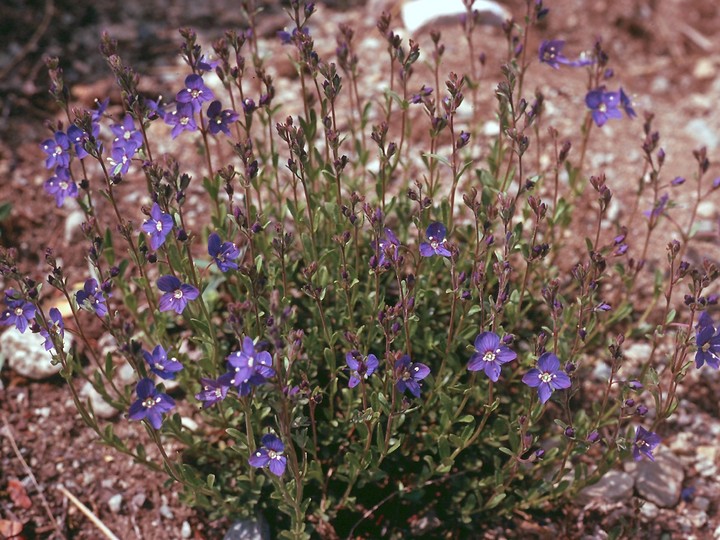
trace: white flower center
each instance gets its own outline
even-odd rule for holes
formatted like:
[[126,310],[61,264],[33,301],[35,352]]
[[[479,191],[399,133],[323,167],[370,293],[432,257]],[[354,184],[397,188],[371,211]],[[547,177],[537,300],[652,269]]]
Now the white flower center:
[[496,358],[496,355],[494,351],[487,351],[483,356],[483,361],[488,362],[494,362]]
[[178,289],[174,291],[173,295],[175,299],[180,299],[183,297],[183,293],[182,290]]
[[23,315],[23,308],[21,307],[16,307],[14,311],[16,316],[20,316]]
[[540,380],[545,383],[550,383],[556,376],[555,374],[548,372],[544,372],[539,375]]
[[155,227],[158,232],[162,232],[163,228],[162,222],[161,221],[157,221]]

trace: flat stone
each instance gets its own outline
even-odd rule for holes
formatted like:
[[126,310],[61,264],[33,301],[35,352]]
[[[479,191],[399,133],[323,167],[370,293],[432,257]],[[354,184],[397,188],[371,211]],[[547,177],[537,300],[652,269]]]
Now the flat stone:
[[701,118],[695,118],[687,123],[685,130],[697,143],[707,147],[709,151],[717,148],[720,143],[720,137],[715,130],[710,127],[705,119]]
[[625,472],[616,470],[610,470],[596,483],[582,489],[578,495],[578,501],[582,504],[586,504],[592,501],[600,501],[606,503],[614,503],[629,500],[632,496],[634,484],[634,478],[629,474]]
[[631,473],[635,478],[635,486],[639,495],[646,500],[662,508],[670,508],[676,506],[679,501],[684,477],[684,473],[681,462],[671,453],[666,451],[656,453],[654,462],[646,459],[636,462]]
[[[405,27],[410,33],[414,33],[426,27],[435,26],[443,24],[458,24],[463,16],[466,16],[467,12],[462,0],[413,0],[402,4],[401,11],[401,16]],[[498,3],[486,0],[476,0],[471,8],[479,13],[479,23],[484,25],[499,26],[511,18],[511,14]]]

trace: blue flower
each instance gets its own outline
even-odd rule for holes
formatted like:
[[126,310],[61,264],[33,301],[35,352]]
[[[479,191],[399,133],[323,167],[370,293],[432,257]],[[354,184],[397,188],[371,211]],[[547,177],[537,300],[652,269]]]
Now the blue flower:
[[636,432],[632,450],[634,461],[640,461],[643,455],[652,461],[655,461],[652,451],[660,444],[661,438],[656,433],[645,430],[642,426],[638,426]]
[[7,308],[0,316],[0,324],[7,325],[15,325],[18,330],[23,334],[28,327],[30,320],[34,318],[35,314],[35,307],[30,303],[20,298],[16,298],[17,292],[12,289],[8,289],[5,293],[5,301]]
[[164,275],[158,279],[157,284],[158,288],[165,293],[159,298],[159,309],[161,312],[168,311],[174,311],[180,315],[186,307],[188,302],[196,299],[199,295],[198,289],[188,284],[182,283],[177,277],[170,275]]
[[226,242],[222,243],[219,235],[213,232],[208,239],[208,252],[218,267],[222,272],[226,272],[232,269],[238,270],[238,264],[234,261],[240,257],[240,251],[233,242]]
[[154,203],[150,212],[150,218],[143,223],[142,230],[150,236],[150,247],[155,251],[164,243],[167,236],[173,228],[174,222],[172,216],[168,213],[164,213],[157,202]]
[[696,368],[700,368],[706,363],[711,367],[715,369],[720,369],[720,328],[715,329],[712,319],[705,310],[700,316],[699,320],[696,326],[696,341],[697,351],[695,357]]
[[161,345],[157,345],[151,355],[148,351],[143,351],[143,355],[150,368],[150,370],[162,379],[175,379],[175,373],[183,369],[183,365],[174,357],[168,359],[166,351]]
[[426,228],[426,235],[428,242],[421,243],[420,248],[420,254],[425,257],[430,257],[436,255],[447,257],[452,256],[446,245],[446,237],[447,231],[445,226],[441,223],[437,222],[433,222]]
[[538,393],[541,403],[546,403],[550,398],[552,393],[556,390],[569,388],[571,385],[571,381],[569,377],[560,367],[560,362],[556,355],[550,352],[546,352],[539,357],[538,362],[538,367],[532,369],[523,377],[522,381],[529,386],[533,388],[538,388]]
[[178,92],[176,96],[176,101],[181,104],[190,104],[194,113],[200,112],[203,103],[214,99],[214,93],[205,85],[201,76],[196,74],[189,74],[185,80],[185,88]]
[[207,110],[207,115],[209,120],[208,125],[208,129],[211,134],[215,134],[222,132],[229,136],[231,135],[229,128],[229,124],[235,122],[240,116],[234,111],[230,109],[221,110],[221,105],[220,101],[214,100],[209,106]]
[[422,363],[412,363],[409,355],[405,354],[395,362],[394,369],[396,380],[396,387],[399,392],[403,393],[407,390],[416,397],[420,397],[421,385],[418,383],[430,374],[430,368]]
[[113,147],[118,146],[125,146],[132,149],[134,151],[139,149],[143,143],[141,131],[135,129],[134,120],[130,114],[126,114],[123,120],[122,124],[114,124],[109,127],[116,138],[113,141]]
[[99,290],[97,281],[92,278],[85,281],[83,289],[77,292],[75,296],[78,306],[82,308],[95,313],[100,317],[104,317],[108,314],[108,310],[105,297],[103,295],[101,290]]
[[47,193],[55,197],[57,207],[61,207],[67,197],[74,198],[78,197],[78,188],[76,183],[71,179],[68,168],[57,167],[54,175],[44,183],[44,188]]
[[[272,357],[268,351],[256,351],[255,346],[251,338],[245,336],[241,350],[233,352],[226,358],[230,366],[233,376],[231,383],[239,388],[244,383],[251,386],[255,386],[264,383],[266,379],[272,377],[275,373],[272,367]],[[244,388],[249,391],[249,387]]]
[[138,382],[136,391],[138,399],[129,407],[129,418],[133,420],[138,420],[147,419],[154,429],[159,429],[162,425],[162,415],[168,412],[175,407],[175,402],[170,396],[159,392],[150,378],[144,378]]
[[477,352],[471,356],[467,369],[471,371],[478,371],[483,370],[491,381],[496,382],[499,378],[502,364],[512,361],[517,357],[517,354],[506,346],[501,344],[499,336],[492,332],[483,332],[476,337],[474,345]]
[[286,468],[287,459],[284,453],[284,445],[280,439],[272,434],[265,434],[261,440],[261,447],[254,452],[250,457],[248,461],[250,466],[258,468],[263,468],[267,466],[274,475],[278,476],[282,476]]
[[398,239],[391,229],[386,227],[384,230],[384,237],[378,240],[378,266],[384,266],[398,260],[400,243]]
[[358,385],[361,381],[371,376],[379,366],[379,362],[376,356],[372,354],[368,355],[365,359],[358,351],[354,350],[346,354],[346,362],[351,372],[351,373],[348,383],[348,388],[353,388]]
[[201,378],[202,389],[200,393],[195,394],[195,398],[199,401],[203,402],[203,408],[207,408],[220,401],[224,400],[231,385],[232,373],[226,373],[217,379]]
[[175,111],[164,114],[163,118],[166,124],[173,126],[171,133],[173,139],[177,137],[183,131],[197,131],[197,125],[194,118],[194,111],[192,105],[188,103],[178,103]]
[[48,324],[48,329],[40,329],[40,335],[45,338],[44,347],[46,351],[54,348],[54,344],[51,336],[58,336],[61,341],[64,339],[64,322],[61,313],[57,308],[54,307],[50,309],[49,314],[51,323]]
[[47,139],[41,143],[41,147],[47,156],[45,164],[47,169],[51,169],[55,167],[68,168],[70,161],[70,139],[63,131],[56,131],[53,139]]
[[586,104],[591,111],[592,117],[597,126],[603,126],[609,119],[613,118],[618,119],[622,118],[622,114],[618,108],[620,101],[620,97],[618,92],[607,92],[602,86],[588,92],[585,99]]

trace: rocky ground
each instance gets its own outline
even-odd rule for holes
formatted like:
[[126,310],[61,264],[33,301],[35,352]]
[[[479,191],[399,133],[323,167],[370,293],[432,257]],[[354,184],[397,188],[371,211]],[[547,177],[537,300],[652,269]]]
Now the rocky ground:
[[[97,49],[100,32],[106,31],[119,40],[124,59],[143,74],[143,87],[171,95],[184,74],[177,57],[178,26],[197,28],[202,44],[208,45],[226,29],[243,26],[239,11],[223,0],[201,3],[185,0],[168,7],[158,0],[125,0],[119,10],[115,2],[72,3],[66,0],[9,0],[0,7],[0,31],[4,43],[0,56],[0,215],[5,202],[10,215],[0,221],[0,244],[18,248],[28,269],[43,278],[42,250],[49,245],[62,254],[66,267],[85,275],[83,248],[76,243],[74,214],[65,225],[66,209],[56,209],[41,191],[46,176],[38,143],[48,135],[42,123],[58,114],[48,96],[42,59],[47,53],[65,58],[65,74],[79,104],[89,106],[94,98],[111,95],[116,106],[118,93]],[[20,364],[36,351],[28,337],[17,343],[10,329],[0,337],[0,416],[0,538],[11,535],[22,523],[22,538],[47,538],[57,534],[50,517],[57,521],[63,536],[78,539],[100,538],[97,527],[67,496],[72,493],[121,539],[153,539],[161,529],[167,538],[221,539],[230,523],[209,523],[204,516],[181,505],[173,486],[165,486],[163,477],[131,465],[127,459],[93,442],[94,437],[75,413],[69,395],[59,376],[24,370]],[[611,56],[617,81],[633,96],[638,112],[653,111],[667,156],[666,177],[693,177],[696,167],[691,151],[706,145],[711,160],[710,179],[720,176],[716,163],[720,140],[720,33],[720,6],[704,0],[636,0],[632,2],[546,0],[552,15],[530,42],[533,51],[541,39],[566,39],[568,51],[582,51],[601,36]],[[716,483],[720,432],[718,372],[705,369],[691,372],[681,387],[682,402],[675,418],[662,430],[663,442],[656,462],[628,463],[588,491],[577,503],[562,510],[564,518],[539,525],[519,517],[514,529],[485,531],[485,538],[610,538],[612,532],[644,538],[720,538],[720,484]],[[399,2],[384,0],[337,2],[323,7],[312,28],[321,55],[333,54],[338,23],[354,24],[360,45],[362,95],[378,95],[378,85],[388,77],[384,45],[374,25],[381,9],[399,10]],[[588,156],[589,169],[605,173],[615,195],[613,211],[618,217],[627,214],[641,166],[642,120],[609,123],[592,140]],[[540,88],[547,98],[546,123],[565,133],[576,132],[584,113],[584,79],[580,72],[555,71],[536,63],[530,68],[528,92]],[[465,119],[484,118],[488,138],[493,132],[494,89],[506,46],[501,29],[487,25],[479,29],[478,44],[488,59],[479,94],[479,111],[470,111]],[[277,78],[292,77],[293,68],[275,34],[287,21],[276,2],[268,2],[259,18],[262,52],[273,58],[269,66]],[[718,198],[703,202],[698,214],[701,232],[688,256],[697,261],[707,257],[720,262],[718,235]],[[467,64],[466,48],[452,22],[439,25],[448,46],[446,70],[462,71]],[[146,437],[140,425],[117,418],[116,432],[133,443]],[[636,343],[628,349],[628,361],[640,362],[649,354],[648,344]],[[291,86],[278,82],[278,99],[292,111],[294,96]],[[502,6],[519,19],[525,11],[523,0],[508,0]],[[429,71],[419,68],[412,87],[431,82]],[[423,51],[431,48],[427,28],[415,33]],[[681,197],[674,214],[681,223],[688,216]],[[662,260],[667,235],[659,240],[657,263]],[[426,532],[426,538],[443,537],[437,529]],[[418,138],[426,129],[416,116]],[[409,36],[396,16],[397,32]],[[643,231],[631,231],[637,240]],[[594,371],[602,378],[602,365]]]

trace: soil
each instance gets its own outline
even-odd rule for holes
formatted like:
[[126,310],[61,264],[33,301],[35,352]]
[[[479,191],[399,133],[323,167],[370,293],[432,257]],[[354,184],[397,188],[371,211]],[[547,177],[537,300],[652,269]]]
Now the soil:
[[[47,175],[38,143],[49,135],[46,120],[62,118],[47,92],[48,81],[42,58],[48,55],[60,56],[76,105],[90,107],[94,99],[111,95],[111,112],[118,113],[119,94],[97,47],[103,30],[118,40],[123,59],[143,76],[142,88],[172,96],[185,75],[177,56],[180,26],[197,29],[202,45],[207,46],[227,28],[242,28],[243,21],[235,2],[216,0],[205,3],[183,0],[168,8],[159,0],[72,2],[65,0],[5,0],[0,8],[0,104],[0,203],[11,202],[11,215],[0,223],[0,244],[17,248],[24,269],[42,280],[45,271],[42,255],[48,245],[61,254],[67,274],[86,275],[85,250],[71,229],[66,229],[67,208],[57,209],[41,187]],[[664,176],[669,180],[681,175],[691,183],[697,168],[692,151],[707,145],[712,164],[707,177],[720,177],[720,168],[714,161],[720,142],[720,32],[720,5],[706,0],[635,0],[631,2],[547,0],[551,13],[543,27],[531,37],[529,49],[536,52],[540,39],[565,39],[568,57],[591,48],[595,38],[601,38],[610,55],[615,74],[609,86],[621,85],[634,99],[640,119],[610,122],[592,138],[587,161],[590,174],[605,173],[614,195],[618,220],[629,213],[642,167],[642,114],[651,111],[668,157]],[[12,523],[22,523],[21,539],[58,537],[49,516],[53,515],[66,539],[99,539],[98,529],[58,488],[62,486],[82,502],[121,539],[183,538],[220,539],[230,523],[208,521],[205,516],[181,504],[174,486],[166,484],[164,476],[135,466],[125,457],[96,443],[94,434],[81,422],[60,376],[43,381],[27,380],[6,368],[0,374],[0,435],[0,539],[10,534]],[[391,1],[337,1],[321,6],[312,31],[321,56],[334,53],[337,24],[349,21],[367,50],[361,51],[362,93],[378,95],[377,82],[388,77],[384,46],[374,23],[381,7],[398,7]],[[576,133],[584,114],[585,81],[582,72],[563,67],[558,72],[535,62],[529,71],[527,93],[541,88],[548,104],[546,122],[563,134]],[[717,446],[720,434],[717,402],[720,386],[717,376],[703,374],[688,378],[678,421],[669,427],[663,444],[682,454],[673,441],[683,429],[696,445]],[[705,522],[683,527],[690,502],[663,511],[641,530],[640,537],[709,538],[720,524],[720,489],[695,469],[692,450],[683,457],[687,484],[710,501]],[[486,537],[605,537],[601,532],[621,520],[640,519],[634,510],[569,507],[562,510],[563,518],[538,526],[519,518],[514,531],[486,531]],[[488,122],[493,121],[494,89],[507,46],[500,28],[483,27],[478,30],[478,47],[488,55],[478,101]],[[276,76],[290,76],[293,70],[274,34],[287,23],[278,2],[267,2],[258,19],[263,49],[273,56],[269,65]],[[687,256],[696,263],[705,257],[720,262],[717,196],[702,207],[700,218],[703,227]],[[447,48],[445,71],[466,68],[466,48],[454,27],[441,27]],[[133,444],[147,441],[142,426],[122,418],[114,420],[116,433]],[[673,214],[683,229],[687,224],[689,199],[678,190]],[[668,235],[659,235],[649,267],[662,264]],[[508,0],[504,4],[520,21],[526,5],[523,0]],[[410,87],[414,88],[432,80],[429,70],[419,67]],[[637,249],[645,230],[639,226],[630,229],[630,244]],[[413,137],[419,137],[427,130],[419,113],[414,118]],[[422,50],[431,50],[429,35],[425,31],[418,36]],[[279,92],[288,110],[292,112],[291,94]],[[137,213],[137,198],[128,197],[124,204]],[[110,509],[112,496],[123,496],[119,508]],[[616,232],[609,229],[602,234],[611,238]]]

